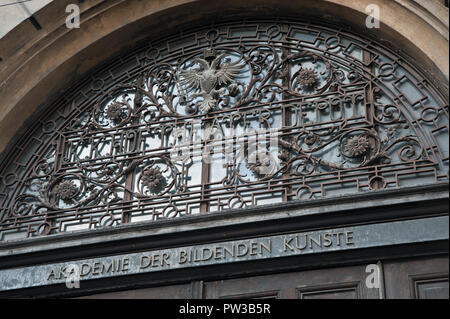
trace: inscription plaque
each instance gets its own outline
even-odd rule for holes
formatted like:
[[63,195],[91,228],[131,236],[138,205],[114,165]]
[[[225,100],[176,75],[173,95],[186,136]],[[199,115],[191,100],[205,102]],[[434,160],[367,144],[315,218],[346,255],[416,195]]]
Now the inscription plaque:
[[424,242],[448,239],[449,225],[447,216],[439,217],[348,227],[270,236],[242,240],[213,243],[157,250],[106,257],[102,257],[68,262],[4,270],[0,271],[0,291],[64,283],[68,277],[75,269],[79,269],[81,284],[83,280],[95,279],[184,268],[267,259],[339,251]]

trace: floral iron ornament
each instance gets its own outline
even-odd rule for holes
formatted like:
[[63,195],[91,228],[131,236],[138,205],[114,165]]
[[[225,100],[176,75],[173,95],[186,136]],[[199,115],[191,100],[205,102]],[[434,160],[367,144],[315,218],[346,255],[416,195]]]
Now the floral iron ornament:
[[122,109],[122,105],[120,103],[114,102],[116,103],[113,103],[107,108],[106,113],[107,118],[108,118],[111,120],[116,121],[120,120],[123,113]]
[[366,136],[361,135],[357,135],[350,138],[345,145],[345,150],[350,153],[353,157],[356,157],[364,155],[369,149],[370,145],[369,146],[369,141]]
[[75,230],[85,230],[136,222],[158,220],[260,205],[355,194],[361,192],[448,181],[448,103],[424,77],[403,59],[370,41],[336,30],[329,36],[330,29],[294,21],[247,20],[218,24],[172,36],[130,52],[98,70],[48,107],[0,164],[0,241]]
[[297,79],[300,85],[308,88],[312,88],[317,82],[317,72],[311,69],[301,69],[297,76]]
[[163,176],[160,170],[156,167],[148,168],[143,171],[141,179],[141,183],[145,186],[150,187],[148,188],[154,189],[158,187],[161,183],[164,177]]
[[[201,90],[201,92],[192,94],[192,98],[201,97],[204,99],[200,104],[199,109],[206,114],[216,107],[218,103],[218,99],[220,95],[224,95],[226,92],[225,87],[220,87],[227,84],[229,85],[230,95],[237,95],[238,88],[234,81],[234,79],[240,72],[244,65],[238,65],[239,61],[230,63],[228,58],[227,62],[221,63],[221,61],[227,56],[223,53],[213,59],[211,63],[204,59],[197,58],[193,61],[200,65],[200,68],[189,70],[181,70],[180,73],[181,77],[180,84],[188,89]],[[215,53],[212,51],[207,50],[205,53],[205,58],[210,60],[214,57]]]
[[74,197],[78,191],[78,189],[73,182],[74,181],[68,180],[66,180],[61,182],[57,185],[55,190],[57,195],[58,195],[64,200],[68,200]]

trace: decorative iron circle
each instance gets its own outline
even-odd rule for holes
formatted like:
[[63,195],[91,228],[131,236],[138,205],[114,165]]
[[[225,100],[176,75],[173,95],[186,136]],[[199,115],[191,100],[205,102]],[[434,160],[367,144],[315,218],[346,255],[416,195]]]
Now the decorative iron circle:
[[[378,43],[330,24],[325,27],[310,21],[250,18],[243,20],[219,22],[170,35],[133,49],[111,61],[82,79],[61,98],[53,101],[18,141],[0,164],[0,240],[8,239],[9,234],[25,237],[48,233],[43,225],[51,218],[53,233],[66,231],[74,223],[88,229],[130,222],[179,217],[273,203],[353,194],[382,188],[387,191],[397,185],[408,186],[448,181],[448,97],[439,92],[414,63]],[[275,165],[259,163],[245,169],[250,155],[265,148],[269,143]],[[262,149],[250,149],[259,135],[267,137]],[[143,171],[155,164],[159,166],[161,175],[156,171]],[[260,174],[264,165],[271,168],[269,174]],[[217,133],[211,138],[211,128]]]

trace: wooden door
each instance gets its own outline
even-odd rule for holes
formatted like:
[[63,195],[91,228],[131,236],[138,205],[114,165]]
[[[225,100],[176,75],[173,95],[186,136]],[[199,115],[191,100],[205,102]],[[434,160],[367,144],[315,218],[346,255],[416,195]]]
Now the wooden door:
[[374,288],[366,288],[365,281],[367,274],[365,271],[365,266],[353,266],[345,267],[277,274],[234,279],[215,281],[205,283],[204,290],[204,298],[263,298],[300,299],[373,299],[380,298],[380,293],[378,289]]
[[387,298],[404,299],[449,299],[449,284],[448,280],[449,266],[448,256],[445,257],[429,258],[418,259],[407,261],[402,260],[384,263],[384,278]]
[[386,298],[390,299],[409,298],[420,298],[428,299],[449,298],[448,271],[448,256],[413,259],[404,259],[396,261],[385,261],[378,264],[381,270],[379,288],[369,287],[366,280],[370,274],[367,270],[368,264],[283,273],[279,273],[222,280],[193,281],[189,283],[107,293],[88,296],[88,298],[112,298],[155,299],[159,298],[178,299],[223,299],[246,298],[265,299],[269,298],[290,299],[371,299]]

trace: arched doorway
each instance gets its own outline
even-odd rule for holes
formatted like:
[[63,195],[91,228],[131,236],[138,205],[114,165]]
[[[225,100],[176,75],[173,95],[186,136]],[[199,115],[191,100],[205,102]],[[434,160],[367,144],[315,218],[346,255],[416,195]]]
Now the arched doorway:
[[[37,263],[56,262],[60,269],[51,268],[35,286],[63,285],[67,262],[102,256],[120,256],[118,260],[82,262],[86,267],[85,290],[67,292],[76,295],[127,288],[140,281],[144,287],[186,281],[180,286],[163,288],[169,291],[190,291],[192,297],[244,296],[249,297],[382,297],[391,290],[394,297],[398,289],[390,286],[373,290],[364,285],[366,265],[388,260],[383,267],[388,277],[397,271],[395,258],[428,256],[428,263],[439,269],[439,276],[429,279],[427,271],[419,273],[415,284],[430,279],[433,288],[445,292],[445,257],[441,257],[445,243],[445,232],[436,231],[434,237],[409,236],[411,228],[426,233],[422,225],[440,230],[439,225],[446,222],[443,194],[448,184],[448,111],[445,94],[410,61],[371,39],[327,22],[287,18],[265,19],[250,17],[208,23],[137,46],[97,68],[48,106],[28,132],[3,161],[2,239],[10,248],[22,239],[48,250],[47,259]],[[33,250],[23,252],[30,257],[8,261],[7,269],[39,259]],[[128,273],[125,260],[140,260],[133,273]],[[400,234],[396,238],[379,234],[390,227]],[[149,257],[134,255],[128,259],[123,254],[139,254],[147,250],[158,252]],[[91,249],[84,253],[75,247],[81,242]],[[63,240],[62,248],[50,243],[53,238]],[[67,251],[72,258],[61,258],[59,251]],[[105,243],[94,244],[100,237],[109,238]],[[312,280],[325,271],[330,276]],[[318,265],[338,268],[317,270]],[[407,263],[415,270],[416,260]],[[428,206],[431,212],[425,215],[423,208]],[[269,286],[257,288],[262,281]],[[234,278],[224,283],[221,278]],[[151,296],[151,287],[144,292]],[[298,288],[308,281],[305,289]]]

